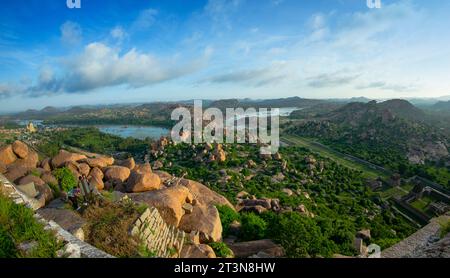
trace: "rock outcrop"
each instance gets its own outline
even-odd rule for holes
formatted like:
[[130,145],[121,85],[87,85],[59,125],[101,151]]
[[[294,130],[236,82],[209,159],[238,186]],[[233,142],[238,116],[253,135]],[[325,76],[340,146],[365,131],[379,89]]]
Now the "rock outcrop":
[[140,193],[134,193],[128,194],[133,201],[145,203],[152,206],[157,208],[161,216],[168,224],[178,227],[178,226],[185,212],[182,206],[186,203],[191,203],[193,199],[192,195],[186,187],[179,185],[159,190],[151,191]]
[[76,153],[72,153],[65,150],[60,150],[60,151],[51,161],[52,167],[55,168],[63,167],[67,162],[76,162],[86,159],[88,158],[84,155]]
[[185,214],[181,219],[179,226],[179,228],[188,233],[195,231],[200,233],[200,242],[203,243],[217,242],[221,240],[222,234],[222,227],[219,214],[217,210],[214,206],[210,205],[203,205],[200,204],[193,206],[193,210],[190,214]]

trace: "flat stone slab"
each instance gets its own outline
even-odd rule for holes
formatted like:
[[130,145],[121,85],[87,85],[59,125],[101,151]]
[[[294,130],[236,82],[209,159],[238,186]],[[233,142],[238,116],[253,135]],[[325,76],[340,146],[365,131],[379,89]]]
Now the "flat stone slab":
[[85,220],[75,212],[67,209],[51,208],[42,208],[36,212],[48,221],[54,221],[64,229],[71,233],[75,233],[86,224]]

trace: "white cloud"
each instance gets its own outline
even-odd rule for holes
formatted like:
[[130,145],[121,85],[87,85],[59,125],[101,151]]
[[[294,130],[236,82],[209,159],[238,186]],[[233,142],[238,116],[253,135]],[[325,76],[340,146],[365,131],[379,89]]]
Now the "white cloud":
[[149,8],[145,10],[141,11],[137,18],[133,23],[132,25],[132,29],[146,29],[150,27],[156,22],[156,18],[158,14],[158,10]]
[[60,27],[61,35],[61,40],[63,44],[70,45],[74,45],[79,44],[82,40],[82,31],[81,26],[77,23],[71,21],[67,21]]
[[190,74],[202,68],[206,63],[211,51],[208,47],[199,59],[185,62],[180,62],[181,59],[160,59],[148,53],[142,53],[134,49],[132,49],[120,56],[120,50],[112,48],[102,43],[95,42],[87,45],[82,53],[78,56],[67,59],[63,67],[58,70],[62,73],[58,76],[55,76],[52,71],[46,68],[41,73],[38,84],[29,90],[34,95],[54,93],[88,92],[100,88],[121,85],[125,85],[136,88],[163,82],[169,80]]
[[225,28],[231,31],[232,27],[232,22],[230,18],[231,14],[237,11],[237,10],[245,0],[209,0],[204,9],[206,15],[210,17],[213,22],[214,28],[218,29]]
[[127,36],[127,34],[125,30],[120,26],[117,26],[111,30],[110,33],[111,37],[119,41],[120,42],[124,40]]

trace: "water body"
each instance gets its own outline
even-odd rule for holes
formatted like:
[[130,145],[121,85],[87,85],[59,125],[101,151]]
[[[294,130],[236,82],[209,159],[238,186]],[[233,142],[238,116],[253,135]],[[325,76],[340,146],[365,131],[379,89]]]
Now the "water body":
[[[162,136],[170,136],[170,129],[154,126],[140,126],[132,125],[128,126],[124,125],[95,125],[101,132],[118,136],[124,138],[130,137],[142,140],[148,137],[152,139],[158,139]],[[42,120],[21,120],[17,122],[21,125],[27,125],[30,121],[39,128],[45,127]],[[279,108],[279,116],[288,116],[294,111],[300,109],[295,107],[289,108]],[[257,110],[257,112],[246,116],[255,117],[267,117],[268,114],[270,114],[270,110],[266,113],[261,112]],[[57,126],[80,127],[87,127],[84,125],[50,125],[53,127]]]
[[131,137],[143,140],[148,137],[154,139],[158,139],[162,136],[167,136],[171,133],[169,129],[153,126],[131,126],[109,125],[103,125],[99,126],[96,126],[100,131],[105,133],[115,135],[124,138]]

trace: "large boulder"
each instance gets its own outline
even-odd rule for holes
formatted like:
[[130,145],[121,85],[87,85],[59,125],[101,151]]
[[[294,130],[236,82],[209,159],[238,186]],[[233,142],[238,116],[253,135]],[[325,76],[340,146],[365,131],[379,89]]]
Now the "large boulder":
[[135,168],[136,164],[134,158],[130,157],[132,158],[129,158],[125,160],[120,163],[120,166],[126,167],[131,170],[133,170]]
[[125,182],[129,177],[131,172],[129,168],[121,166],[111,166],[105,169],[105,179],[109,181],[118,182]]
[[193,196],[186,187],[179,185],[171,187],[160,190],[141,193],[132,193],[127,195],[134,201],[145,203],[149,205],[157,208],[161,216],[167,224],[175,226],[179,225],[181,219],[185,213],[183,206],[186,203],[191,203],[193,200]]
[[85,155],[74,153],[69,152],[65,150],[60,150],[60,152],[54,157],[53,158],[51,162],[53,168],[58,168],[63,167],[66,163],[71,162],[75,162],[83,160],[87,158]]
[[196,200],[202,204],[206,205],[210,205],[219,206],[226,205],[234,210],[234,206],[223,196],[213,191],[206,186],[200,183],[191,180],[183,179],[180,182],[180,184],[188,188],[193,195],[196,196]]
[[105,186],[104,182],[103,181],[104,175],[102,171],[98,168],[92,168],[89,174],[88,178],[89,182],[99,190],[103,190]]
[[126,186],[126,190],[129,192],[144,192],[149,191],[156,190],[160,189],[162,184],[161,180],[157,174],[152,173],[151,168],[148,163],[144,165],[140,165],[136,166],[134,170],[131,173],[128,179]]
[[12,145],[13,150],[17,157],[22,158],[26,158],[28,155],[29,150],[28,146],[24,143],[20,141],[16,140]]
[[32,169],[28,167],[8,167],[8,171],[4,174],[7,179],[12,182],[16,182],[19,178],[23,177],[29,173]]
[[36,168],[39,162],[39,157],[37,153],[35,151],[29,150],[28,154],[26,158],[20,158],[15,161],[8,166],[10,167],[21,167]]
[[103,180],[104,176],[103,172],[98,168],[94,167],[95,168],[92,168],[89,174],[89,176],[96,177],[100,180]]
[[20,184],[16,186],[19,191],[23,193],[28,197],[30,198],[34,198],[38,196],[39,192],[36,189],[36,188],[35,184],[31,182],[32,183]]
[[11,164],[17,160],[17,156],[14,154],[13,149],[11,145],[8,145],[0,147],[0,163],[2,163],[7,166]]
[[195,231],[199,232],[200,236],[200,242],[203,243],[217,242],[221,240],[222,234],[222,227],[220,217],[217,209],[212,205],[208,205],[196,204],[193,208],[192,212],[183,216],[179,224],[179,228],[184,231],[188,233]]
[[87,158],[81,161],[82,162],[86,163],[92,168],[96,167],[99,168],[104,168],[110,166],[114,163],[114,159],[109,157],[104,157],[100,156],[100,157],[91,158]]
[[41,186],[45,185],[45,181],[44,181],[40,178],[31,174],[20,179],[18,182],[19,185],[23,185],[31,183],[34,183],[36,186],[41,185]]
[[3,174],[7,172],[7,169],[6,165],[1,162],[0,163],[0,174]]
[[44,199],[46,204],[50,203],[54,198],[53,192],[51,188],[46,184],[42,185],[35,184],[35,186],[37,190]]
[[189,245],[184,245],[180,254],[181,259],[182,258],[198,258],[196,259],[203,258],[216,258],[215,252],[214,251],[209,245],[203,244],[193,245],[195,244],[191,244]]
[[136,165],[134,169],[135,172],[142,173],[151,173],[153,172],[152,169],[151,165],[149,163],[145,163],[145,164]]
[[79,173],[82,175],[88,176],[90,173],[91,168],[90,167],[87,163],[79,163],[78,165]]

